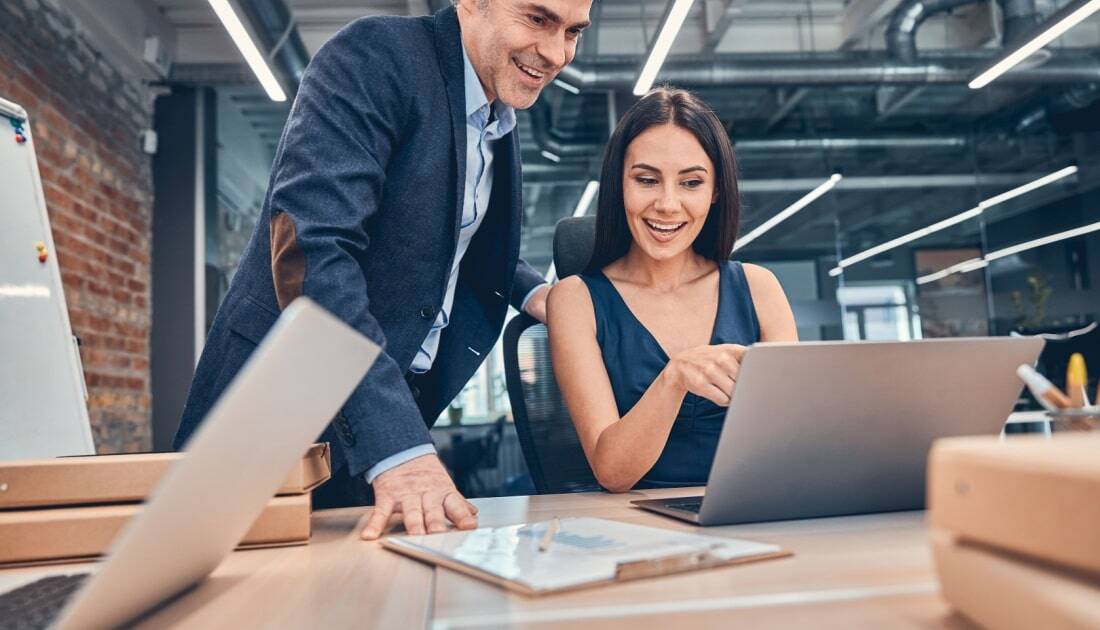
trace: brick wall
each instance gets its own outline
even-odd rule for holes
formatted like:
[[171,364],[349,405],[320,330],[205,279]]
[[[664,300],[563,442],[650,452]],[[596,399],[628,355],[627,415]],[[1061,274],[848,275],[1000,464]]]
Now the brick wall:
[[0,96],[24,106],[29,114],[71,322],[82,343],[81,352],[89,394],[89,413],[99,452],[146,450],[151,447],[149,355],[152,181],[150,157],[140,150],[140,131],[151,126],[151,111],[141,82],[126,80],[95,50],[57,0],[0,0]]

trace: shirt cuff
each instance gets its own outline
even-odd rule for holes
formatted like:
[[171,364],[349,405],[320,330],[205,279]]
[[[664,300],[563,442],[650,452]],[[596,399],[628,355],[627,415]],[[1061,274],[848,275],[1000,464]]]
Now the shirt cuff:
[[372,483],[376,477],[385,472],[418,457],[430,454],[435,454],[436,450],[433,444],[429,443],[410,448],[388,457],[379,462],[365,472],[365,478],[368,483]]
[[533,288],[524,298],[521,303],[521,312],[526,313],[526,307],[528,303],[537,291],[548,285],[548,283],[541,283]]

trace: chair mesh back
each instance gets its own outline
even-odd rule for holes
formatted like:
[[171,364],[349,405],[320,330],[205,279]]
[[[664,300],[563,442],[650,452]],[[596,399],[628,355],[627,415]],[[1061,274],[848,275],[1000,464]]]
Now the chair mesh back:
[[507,384],[517,434],[537,491],[542,494],[577,492],[597,490],[599,486],[590,468],[569,415],[559,392],[551,363],[546,327],[527,315],[521,315],[510,320],[504,335],[504,353]]

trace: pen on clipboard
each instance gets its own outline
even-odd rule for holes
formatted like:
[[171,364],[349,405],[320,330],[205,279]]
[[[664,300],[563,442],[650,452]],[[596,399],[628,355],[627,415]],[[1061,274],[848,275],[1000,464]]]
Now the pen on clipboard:
[[539,551],[542,552],[548,551],[553,541],[554,537],[560,528],[560,519],[555,516],[549,523],[546,530],[539,543]]

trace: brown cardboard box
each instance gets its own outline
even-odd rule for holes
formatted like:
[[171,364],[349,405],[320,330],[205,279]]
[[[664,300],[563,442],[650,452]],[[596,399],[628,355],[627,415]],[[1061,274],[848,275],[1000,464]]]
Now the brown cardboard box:
[[[0,509],[110,503],[140,502],[147,496],[171,464],[182,458],[182,453],[146,453],[140,454],[105,455],[0,462]],[[277,494],[282,495],[305,494],[330,478],[331,456],[328,443],[314,444],[294,468]]]
[[928,497],[929,521],[932,527],[949,531],[963,540],[972,540],[1069,567],[1100,574],[1100,435],[1064,434],[1053,437],[977,438],[949,438],[936,441],[929,456]]
[[[108,505],[4,511],[0,513],[0,565],[49,563],[64,560],[83,560],[97,557],[105,552],[114,538],[130,518],[139,512],[141,504]],[[311,497],[308,493],[272,498],[241,541],[239,548],[284,546],[308,543],[311,534],[310,519]]]
[[956,611],[987,628],[1031,630],[1037,628],[1050,630],[1100,628],[1100,581],[1087,574],[1067,571],[981,546],[961,542],[948,532],[932,530],[931,537],[933,555],[943,597]]

